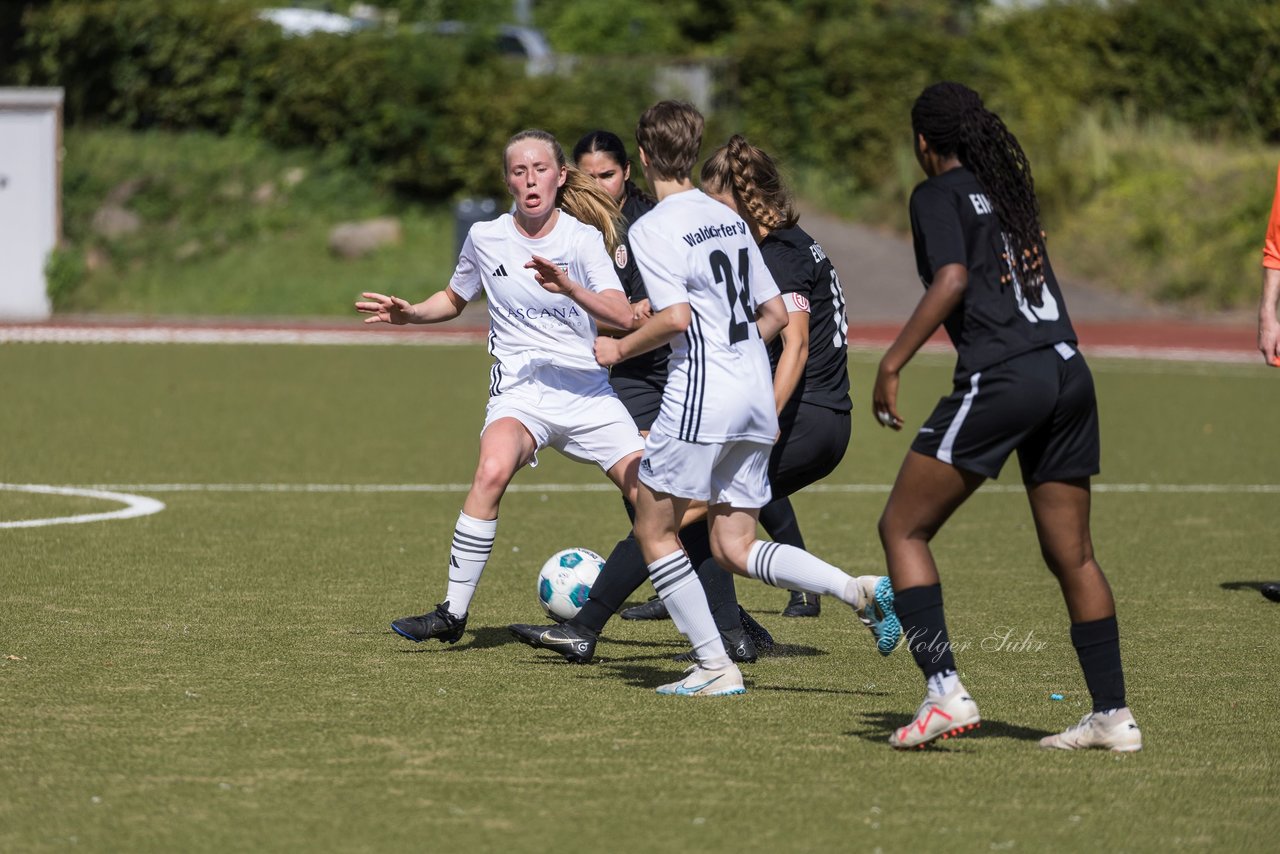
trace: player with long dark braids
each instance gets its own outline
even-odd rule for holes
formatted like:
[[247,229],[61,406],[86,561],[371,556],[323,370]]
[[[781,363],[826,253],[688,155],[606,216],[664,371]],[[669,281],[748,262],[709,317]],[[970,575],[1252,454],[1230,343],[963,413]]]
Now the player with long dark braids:
[[940,579],[929,545],[931,538],[986,478],[997,477],[1007,457],[1016,450],[1042,554],[1061,587],[1071,622],[1070,634],[1092,699],[1092,709],[1078,724],[1039,742],[1045,748],[1139,751],[1143,740],[1126,702],[1114,598],[1093,552],[1090,530],[1090,478],[1100,470],[1096,393],[1045,250],[1030,167],[1015,137],[973,90],[954,82],[926,87],[911,110],[916,156],[928,178],[911,193],[910,212],[917,267],[927,292],[880,363],[873,395],[874,412],[882,424],[901,430],[897,399],[900,371],[940,324],[945,326],[958,354],[953,393],[941,401],[919,432],[902,465],[878,526],[905,641],[926,680],[926,697],[910,723],[895,730],[888,741],[897,748],[918,747],[978,726],[979,710],[959,679],[944,617]]

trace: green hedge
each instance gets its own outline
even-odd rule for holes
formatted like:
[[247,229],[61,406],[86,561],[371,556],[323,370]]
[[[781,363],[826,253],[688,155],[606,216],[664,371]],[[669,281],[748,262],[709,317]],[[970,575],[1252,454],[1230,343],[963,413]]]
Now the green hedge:
[[283,147],[311,147],[361,169],[376,181],[416,196],[443,197],[458,193],[503,192],[498,157],[505,138],[527,126],[545,127],[567,140],[597,126],[628,128],[652,98],[645,75],[584,64],[568,77],[526,78],[522,66],[499,57],[482,31],[467,40],[432,37],[401,30],[286,38],[275,25],[257,19],[254,7],[244,2],[97,0],[55,3],[28,13],[15,76],[24,85],[60,85],[66,89],[66,114],[71,125],[112,125],[135,129],[200,130],[249,134]]

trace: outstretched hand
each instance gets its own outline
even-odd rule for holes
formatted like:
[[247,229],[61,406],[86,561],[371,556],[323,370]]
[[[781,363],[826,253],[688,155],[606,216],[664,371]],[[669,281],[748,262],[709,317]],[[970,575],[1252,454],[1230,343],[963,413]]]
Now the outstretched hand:
[[568,276],[567,271],[552,261],[537,255],[533,255],[531,260],[524,265],[525,269],[533,269],[535,280],[549,292],[567,295],[571,289],[572,283]]
[[364,319],[365,323],[378,323],[382,322],[397,325],[403,325],[410,322],[414,314],[412,305],[402,298],[371,292],[366,292],[362,294],[366,301],[357,301],[354,306],[358,312],[369,315]]

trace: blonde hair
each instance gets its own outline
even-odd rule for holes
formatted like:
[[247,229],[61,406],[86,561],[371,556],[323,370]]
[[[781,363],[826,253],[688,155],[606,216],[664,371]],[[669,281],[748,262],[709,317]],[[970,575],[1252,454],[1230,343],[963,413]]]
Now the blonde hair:
[[526,129],[511,137],[504,149],[504,173],[507,167],[507,156],[511,147],[519,142],[531,139],[546,144],[553,153],[558,168],[566,169],[565,183],[557,190],[556,205],[578,220],[594,227],[602,233],[608,253],[612,255],[622,239],[622,214],[618,205],[609,194],[600,187],[597,181],[574,167],[568,165],[562,147],[553,135],[540,129]]
[[730,190],[739,207],[748,213],[752,219],[768,230],[793,227],[799,220],[791,194],[783,182],[776,163],[767,153],[751,144],[742,135],[734,134],[726,145],[717,149],[702,166],[700,178],[703,185],[717,193]]
[[577,219],[594,227],[602,233],[608,253],[612,256],[622,239],[622,213],[620,207],[610,194],[601,187],[597,180],[574,167],[568,166],[565,183],[558,190],[557,205]]
[[667,100],[656,103],[645,111],[640,118],[636,130],[636,140],[647,161],[646,172],[662,180],[681,180],[689,178],[699,153],[705,121],[700,112],[689,103]]

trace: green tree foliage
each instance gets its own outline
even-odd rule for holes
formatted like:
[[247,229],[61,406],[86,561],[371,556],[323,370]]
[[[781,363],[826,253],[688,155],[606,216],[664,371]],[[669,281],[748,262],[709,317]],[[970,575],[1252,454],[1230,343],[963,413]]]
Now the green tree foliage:
[[502,143],[513,133],[528,126],[546,127],[566,139],[600,125],[627,129],[652,98],[645,77],[584,61],[572,77],[528,78],[521,63],[499,56],[491,39],[438,37],[405,29],[368,31],[346,36],[320,34],[288,39],[275,25],[259,20],[253,4],[238,2],[208,4],[191,0],[96,0],[82,3],[59,3],[28,13],[18,76],[24,84],[65,86],[67,119],[73,124],[110,124],[131,128],[194,129],[255,135],[282,147],[313,147],[413,196],[440,197],[460,192],[503,192],[499,161]]

